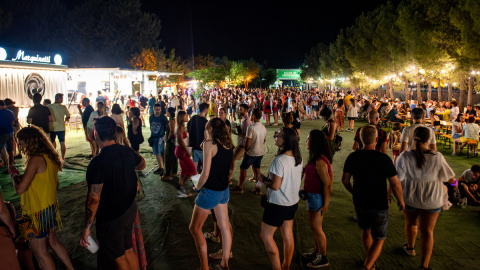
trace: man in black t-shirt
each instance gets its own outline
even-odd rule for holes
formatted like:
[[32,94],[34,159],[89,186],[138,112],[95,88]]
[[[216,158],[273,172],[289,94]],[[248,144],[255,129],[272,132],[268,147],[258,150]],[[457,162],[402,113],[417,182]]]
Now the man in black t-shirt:
[[[375,151],[376,150],[385,154],[387,154],[387,144],[388,140],[387,133],[380,127],[379,123],[380,117],[379,119],[379,114],[377,110],[373,109],[368,113],[368,117],[369,125],[375,126],[377,129],[377,142],[375,147]],[[354,141],[352,149],[356,151],[363,148],[363,144],[360,138],[360,132],[362,128],[363,127],[359,127],[356,132],[354,137]]]
[[[87,124],[89,119],[92,112],[94,112],[94,108],[90,105],[90,99],[86,98],[82,98],[82,105],[78,105],[77,106],[80,116],[81,114],[82,124],[83,126],[86,139],[89,143],[91,148],[91,155],[85,157],[89,159],[93,158],[96,152],[96,145],[94,141],[92,140],[87,132]],[[82,112],[82,106],[85,108]]]
[[466,116],[467,119],[470,116],[476,117],[476,112],[473,108],[473,106],[469,104],[468,106],[467,104],[467,108],[464,115]]
[[[388,196],[386,178],[388,180],[398,203],[401,212],[405,206],[402,193],[402,188],[398,178],[396,170],[392,161],[386,154],[374,150],[377,140],[377,130],[375,126],[367,125],[360,130],[360,137],[364,145],[361,150],[351,153],[345,161],[344,170],[342,181],[347,190],[353,194],[353,199],[359,227],[363,230],[362,239],[366,254],[366,258],[364,264],[364,269],[371,269],[381,252],[386,235],[388,220]],[[353,175],[354,182],[353,187],[350,180]]]
[[32,98],[34,105],[31,109],[30,107],[27,117],[27,123],[30,124],[34,125],[41,128],[47,135],[48,137],[49,133],[49,123],[54,121],[53,120],[50,110],[45,106],[41,105],[42,95],[38,93],[35,93]]
[[88,238],[91,234],[90,227],[96,217],[96,234],[100,247],[97,258],[98,269],[138,269],[138,258],[133,251],[131,237],[133,224],[137,211],[135,200],[136,193],[138,186],[136,170],[141,170],[145,168],[145,160],[130,148],[115,143],[116,129],[116,122],[107,115],[96,119],[94,136],[101,150],[99,154],[91,160],[87,168],[86,178],[88,186],[88,191],[86,203],[85,226],[80,239],[80,244],[85,247],[89,246]]
[[199,113],[191,118],[188,123],[187,126],[189,141],[189,147],[192,147],[192,154],[194,165],[198,170],[198,163],[200,160],[203,164],[203,151],[200,146],[204,139],[205,126],[208,122],[206,116],[208,111],[209,105],[206,103],[201,103],[199,106]]

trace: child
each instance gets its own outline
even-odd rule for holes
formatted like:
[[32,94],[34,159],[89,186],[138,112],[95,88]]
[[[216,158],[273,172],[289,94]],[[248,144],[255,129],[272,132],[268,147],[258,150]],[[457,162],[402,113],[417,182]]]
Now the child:
[[389,144],[389,148],[392,149],[393,159],[394,164],[395,162],[398,157],[400,153],[400,148],[401,144],[400,142],[401,134],[400,130],[401,132],[402,127],[400,123],[395,123],[393,126],[393,130],[389,132],[388,136]]

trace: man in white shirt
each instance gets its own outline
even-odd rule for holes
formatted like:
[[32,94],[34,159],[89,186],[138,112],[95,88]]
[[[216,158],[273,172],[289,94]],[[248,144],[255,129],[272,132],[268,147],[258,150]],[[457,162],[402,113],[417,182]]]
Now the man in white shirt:
[[[411,111],[412,121],[412,125],[408,127],[404,128],[400,139],[401,143],[400,153],[409,150],[415,149],[415,144],[414,135],[413,135],[416,128],[421,126],[426,127],[422,124],[424,121],[425,113],[422,108],[415,108]],[[434,131],[430,128],[430,132],[429,149],[436,151],[437,149],[436,144],[436,140]]]
[[255,179],[259,179],[261,162],[264,154],[264,144],[266,140],[266,129],[264,125],[259,122],[262,116],[262,111],[258,108],[253,110],[251,118],[253,122],[247,129],[245,147],[245,153],[242,162],[240,166],[240,174],[238,186],[237,186],[230,191],[233,193],[243,193],[243,185],[246,179],[246,174],[249,167],[253,165]]
[[66,148],[65,141],[65,124],[70,120],[70,114],[66,106],[62,105],[63,99],[63,94],[59,93],[55,95],[55,103],[51,104],[47,106],[50,110],[54,121],[52,124],[53,129],[50,129],[50,139],[55,149],[56,147],[56,138],[58,137],[61,147],[61,151],[62,161],[65,161]]

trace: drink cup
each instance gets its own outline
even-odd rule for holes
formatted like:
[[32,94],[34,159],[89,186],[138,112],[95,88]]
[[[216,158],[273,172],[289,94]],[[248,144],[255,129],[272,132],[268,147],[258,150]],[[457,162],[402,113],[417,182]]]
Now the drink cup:
[[99,248],[99,247],[95,240],[90,236],[89,235],[87,240],[90,245],[87,246],[87,249],[93,254],[97,252]]

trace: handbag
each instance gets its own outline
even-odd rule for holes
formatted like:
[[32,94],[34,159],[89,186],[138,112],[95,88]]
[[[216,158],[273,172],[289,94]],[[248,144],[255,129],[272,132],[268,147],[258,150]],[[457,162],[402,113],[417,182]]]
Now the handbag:
[[153,147],[154,145],[154,137],[149,137],[148,139],[148,143],[150,147]]
[[341,134],[337,131],[334,137],[335,151],[336,152],[341,150],[341,146],[343,139],[340,135]]
[[38,229],[34,226],[33,222],[30,217],[26,216],[24,216],[16,221],[19,227],[20,233],[26,240],[31,240],[40,235],[40,233]]

